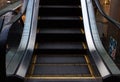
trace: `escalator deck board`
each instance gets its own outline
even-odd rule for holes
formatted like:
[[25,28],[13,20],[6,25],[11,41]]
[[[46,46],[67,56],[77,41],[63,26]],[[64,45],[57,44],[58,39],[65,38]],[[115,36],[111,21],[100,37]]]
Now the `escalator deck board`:
[[91,75],[89,69],[87,65],[81,65],[77,64],[79,65],[71,64],[37,64],[39,65],[35,65],[34,70],[32,75],[35,76],[85,76],[90,77]]

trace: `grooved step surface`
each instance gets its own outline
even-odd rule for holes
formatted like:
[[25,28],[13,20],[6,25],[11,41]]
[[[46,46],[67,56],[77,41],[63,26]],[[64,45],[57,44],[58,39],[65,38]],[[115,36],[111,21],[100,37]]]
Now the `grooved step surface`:
[[40,75],[44,76],[48,76],[46,75],[50,76],[54,76],[58,75],[56,76],[62,75],[62,76],[66,75],[71,76],[72,75],[87,76],[91,76],[90,72],[87,65],[74,65],[76,64],[71,65],[67,64],[69,65],[65,64],[67,65],[57,64],[58,65],[50,64],[51,65],[47,64],[43,64],[39,65],[35,65],[34,69],[33,76],[36,75],[42,76]]
[[36,49],[35,52],[35,54],[40,55],[37,53],[46,54],[86,54],[87,53],[87,49]]
[[38,46],[39,49],[83,49],[83,46],[81,42],[43,42],[44,43],[40,43]]
[[80,17],[74,16],[71,17],[70,15],[69,17],[67,16],[63,17],[65,16],[56,16],[58,17],[54,16],[55,17],[51,16],[44,16],[43,18],[43,16],[39,18],[42,20],[80,20]]
[[65,64],[63,63],[68,64],[76,64],[74,63],[79,64],[86,64],[86,60],[85,60],[84,56],[80,56],[74,57],[66,56],[62,55],[64,56],[59,56],[55,55],[57,56],[47,56],[45,57],[37,56],[36,63],[39,64],[48,64],[46,63],[51,64]]
[[60,34],[80,34],[81,33],[80,28],[40,28],[40,33],[48,33],[55,34],[53,33]]

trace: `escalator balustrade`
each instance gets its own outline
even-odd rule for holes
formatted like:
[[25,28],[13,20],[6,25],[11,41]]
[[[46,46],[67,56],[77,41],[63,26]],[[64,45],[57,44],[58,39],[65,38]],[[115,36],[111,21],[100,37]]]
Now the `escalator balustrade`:
[[26,76],[26,82],[52,82],[63,82],[67,81],[71,82],[76,81],[95,82],[99,82],[98,81],[94,79],[99,78],[99,73],[96,74],[95,69],[94,71],[95,68],[92,63],[90,56],[89,57],[90,54],[88,50],[86,41],[82,17],[82,13],[81,9],[80,0],[40,0],[39,7],[38,23],[37,28],[36,44],[35,45],[33,56],[30,66],[30,67]]

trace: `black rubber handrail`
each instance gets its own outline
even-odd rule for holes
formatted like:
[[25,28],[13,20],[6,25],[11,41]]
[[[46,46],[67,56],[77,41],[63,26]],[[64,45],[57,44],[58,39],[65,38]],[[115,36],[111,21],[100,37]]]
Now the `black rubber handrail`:
[[0,18],[0,31],[1,33],[2,29],[4,22],[4,17],[2,18]]
[[11,12],[16,14],[18,13],[14,11],[16,10],[7,10],[5,11],[1,13],[0,12],[0,17],[6,14],[7,13]]
[[120,23],[109,16],[104,12],[102,8],[99,0],[93,0],[95,3],[97,8],[102,16],[103,16],[113,24],[119,28],[120,30]]

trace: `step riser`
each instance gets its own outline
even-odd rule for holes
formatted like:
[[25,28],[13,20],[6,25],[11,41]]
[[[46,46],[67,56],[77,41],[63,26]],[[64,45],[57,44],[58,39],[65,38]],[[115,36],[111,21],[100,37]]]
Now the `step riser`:
[[[86,62],[85,57],[81,55],[81,56],[76,56],[76,57],[73,57],[73,56],[65,56],[63,55],[63,56],[52,56],[50,54],[48,56],[45,57],[45,56],[42,57],[41,55],[40,56],[37,56],[37,58],[36,58],[36,62],[35,62],[36,64],[56,64],[56,65],[58,64],[59,65],[59,64],[87,64],[87,62]],[[76,55],[78,55],[77,53]],[[45,55],[45,54],[44,54]],[[73,54],[74,55],[74,54]],[[62,61],[61,61],[62,60]]]
[[[79,8],[40,8],[39,11],[39,16],[82,16],[81,9]],[[73,14],[73,12],[74,12],[74,13]],[[49,13],[49,14],[48,15],[48,13]]]
[[72,27],[76,28],[81,27],[82,29],[83,25],[82,21],[78,20],[39,20],[38,23],[38,29],[39,27],[42,28],[50,27],[48,28],[53,27],[51,28],[56,27],[60,28],[63,27],[69,27],[67,28],[71,27],[74,28]]
[[72,41],[76,42],[74,41],[78,42],[85,41],[85,37],[84,34],[39,34],[41,33],[37,34],[36,42],[37,40],[37,42],[41,42],[48,41],[46,42],[51,41],[55,41],[53,42],[57,41],[66,42],[64,41],[74,42]]
[[[82,54],[86,54],[87,52],[87,50],[83,49],[79,50],[81,49],[77,50],[69,49],[64,50],[60,49],[59,50],[51,49],[36,49],[35,52],[35,54],[40,55],[41,54],[57,54],[55,55],[60,54],[62,55],[67,54],[77,54],[81,55]],[[40,54],[38,54],[38,53],[39,53]]]
[[[53,25],[54,27],[45,27],[42,25],[41,26],[43,26],[43,28],[42,27],[38,27],[38,29],[40,29],[41,30],[42,29],[43,30],[43,29],[60,29],[60,28],[65,30],[68,29],[68,30],[72,28],[73,29],[74,28],[74,29],[77,29],[80,30],[81,28],[84,28],[82,26],[84,26],[81,24],[81,27],[71,27],[72,26],[68,27],[67,25],[66,27],[60,27],[60,26],[58,26],[56,27]],[[39,23],[38,23],[39,24]],[[40,26],[40,25],[39,26]],[[60,32],[59,33],[60,33]]]
[[80,0],[40,0],[40,5],[80,5]]

